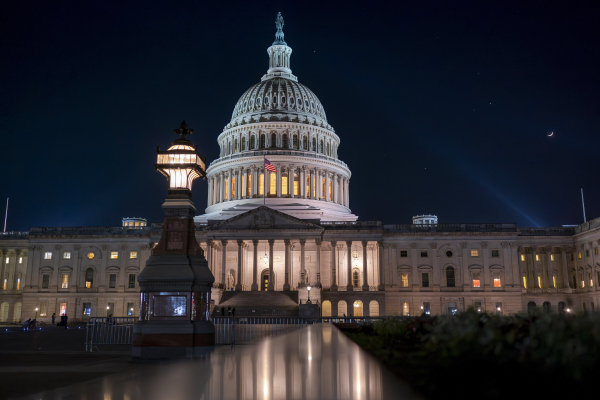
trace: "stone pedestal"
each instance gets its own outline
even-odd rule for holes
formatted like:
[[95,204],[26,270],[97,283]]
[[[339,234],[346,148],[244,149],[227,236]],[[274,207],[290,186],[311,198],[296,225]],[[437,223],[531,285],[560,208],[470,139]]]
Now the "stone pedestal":
[[299,307],[299,317],[302,318],[319,318],[320,316],[320,309],[318,305],[316,304],[300,304]]

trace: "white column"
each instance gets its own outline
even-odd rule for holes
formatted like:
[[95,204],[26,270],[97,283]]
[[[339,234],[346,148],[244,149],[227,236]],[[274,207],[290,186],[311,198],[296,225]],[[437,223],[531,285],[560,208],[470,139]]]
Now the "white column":
[[304,199],[306,199],[306,168],[307,167],[303,166],[300,169],[300,197]]
[[325,199],[327,202],[331,202],[330,192],[334,191],[330,188],[331,183],[330,174],[328,171],[325,171],[326,177],[325,195]]
[[290,248],[291,240],[289,239],[284,239],[285,251],[285,260],[284,258],[285,264],[284,262],[285,272],[284,270],[285,275],[283,287],[284,292],[285,291],[289,291],[290,289],[289,279],[290,265]]
[[277,164],[277,178],[276,183],[277,193],[277,197],[279,198],[281,197],[282,187],[282,177],[283,169],[281,165],[282,164]]
[[377,242],[378,253],[378,257],[379,279],[378,291],[383,291],[385,290],[384,281],[384,273],[383,252],[383,242]]
[[331,241],[331,281],[330,290],[333,291],[337,291],[336,270],[336,258],[337,242],[335,241]]
[[346,207],[350,208],[349,207],[349,178],[347,181],[346,188],[345,198],[346,197],[345,203]]
[[292,199],[294,196],[294,184],[295,170],[294,165],[290,165],[288,169],[288,193]]
[[569,281],[569,276],[567,262],[567,246],[561,246],[562,265],[563,275],[563,288],[566,289],[570,288]]
[[315,177],[314,170],[315,169],[310,169],[309,184],[309,192],[307,198],[315,199],[314,198],[314,192],[315,194],[314,187],[315,182],[314,175]]
[[210,178],[209,180],[207,202],[207,207],[211,206],[212,204],[212,188],[213,178]]
[[238,254],[237,265],[238,269],[237,274],[237,282],[235,286],[235,290],[238,291],[242,291],[242,248],[244,244],[244,240],[237,240],[238,248]]
[[363,253],[363,281],[362,290],[365,291],[369,291],[368,275],[367,270],[368,261],[367,260],[367,248],[368,242],[366,241],[362,241]]
[[273,254],[274,242],[273,238],[268,240],[269,246],[269,282],[267,288],[268,291],[274,291],[275,289],[273,281]]
[[338,199],[338,187],[339,189],[338,182],[338,175],[334,173],[333,176],[333,199],[334,203],[339,204]]
[[222,254],[221,273],[221,277],[224,290],[226,287],[226,253],[227,253],[226,249],[228,241],[226,240],[221,240],[222,246]]
[[257,271],[258,247],[259,241],[257,240],[252,240],[254,250],[253,255],[253,276],[251,288],[251,291],[258,291],[257,276]]
[[301,239],[299,240],[301,247],[301,284],[304,285],[305,281],[305,247],[306,239]]
[[347,249],[347,291],[353,291],[352,278],[352,241],[346,241]]
[[252,171],[251,186],[251,198],[255,198],[257,194],[258,181],[257,176],[257,168],[254,164],[252,167]]
[[241,198],[243,199],[247,198],[248,188],[248,168],[245,168],[243,171],[243,177],[244,177],[243,181],[242,194]]

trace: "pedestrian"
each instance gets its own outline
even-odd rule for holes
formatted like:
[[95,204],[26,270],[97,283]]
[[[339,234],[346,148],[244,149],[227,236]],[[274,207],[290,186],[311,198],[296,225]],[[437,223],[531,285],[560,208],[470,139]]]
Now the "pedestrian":
[[60,317],[60,321],[59,326],[61,326],[65,325],[65,316],[63,313]]
[[67,328],[68,317],[66,313],[64,316],[64,324],[66,330]]
[[29,330],[29,326],[31,322],[31,318],[27,319],[23,325],[24,330]]
[[221,316],[225,316],[225,308],[223,307],[221,307]]
[[231,316],[232,314],[231,306],[228,306],[228,315]]
[[55,326],[55,314],[54,312],[51,319],[52,321],[52,326]]
[[232,312],[232,316],[235,316],[235,307],[233,307]]

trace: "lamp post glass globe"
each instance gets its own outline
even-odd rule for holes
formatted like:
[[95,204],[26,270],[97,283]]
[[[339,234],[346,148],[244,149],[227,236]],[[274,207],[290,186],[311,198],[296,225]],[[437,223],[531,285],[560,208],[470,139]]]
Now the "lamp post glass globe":
[[308,295],[307,304],[311,304],[310,298],[310,294],[311,286],[309,286],[307,287],[308,293]]

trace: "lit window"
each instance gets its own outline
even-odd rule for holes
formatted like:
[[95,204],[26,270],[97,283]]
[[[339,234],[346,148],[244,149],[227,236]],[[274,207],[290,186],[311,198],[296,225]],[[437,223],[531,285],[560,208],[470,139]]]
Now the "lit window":
[[482,310],[481,302],[474,302],[474,308],[477,312],[481,312]]
[[130,254],[130,259],[137,259],[138,255],[137,251],[131,251]]
[[66,315],[67,309],[67,303],[65,302],[61,303],[59,303],[59,315],[61,316]]
[[294,184],[293,188],[294,192],[294,196],[299,196],[300,194],[299,178],[298,174],[294,174]]
[[409,302],[402,302],[402,315],[405,316],[410,316],[410,307]]
[[421,252],[420,253],[422,258],[424,258],[428,257],[428,253],[427,250],[421,250]]
[[136,221],[134,226],[137,227],[139,226],[139,222],[137,221]]
[[285,175],[281,177],[282,181],[282,195],[287,195],[288,193],[288,177],[289,176]]
[[68,281],[69,275],[65,273],[66,274],[62,274],[61,281],[61,288],[64,288],[62,289],[68,288]]
[[47,302],[43,302],[41,303],[40,304],[40,317],[44,317],[47,316],[48,303]]
[[551,261],[554,261],[554,254],[551,254]]
[[21,279],[19,277],[17,280],[17,285],[16,289],[19,290],[21,289],[20,284]]
[[555,288],[557,287],[556,282],[556,276],[553,276],[553,287]]
[[453,315],[457,314],[457,310],[456,303],[454,302],[449,302],[448,305],[448,313],[449,315]]
[[527,289],[527,279],[524,275],[523,278],[523,287]]
[[581,259],[582,257],[582,253],[580,252],[578,252],[578,258]]
[[128,279],[128,287],[131,288],[135,288],[135,279],[136,275],[134,274],[129,274]]
[[64,252],[63,255],[63,259],[71,259],[71,253],[69,252]]
[[271,172],[270,174],[269,181],[270,186],[269,189],[269,195],[273,195],[273,196],[277,194],[277,188],[276,190],[277,182],[277,175],[275,172]]
[[127,316],[133,316],[134,314],[134,303],[127,303]]
[[479,257],[479,253],[477,249],[471,249],[471,257]]
[[480,279],[473,279],[473,287],[475,288],[479,288],[480,286]]
[[525,255],[523,254],[521,254],[521,261],[525,261]]
[[259,181],[258,194],[260,195],[264,195],[264,173],[260,173],[262,174],[259,174]]
[[422,287],[427,288],[425,287],[429,287],[429,274],[427,273],[422,273]]
[[499,250],[491,250],[491,257],[494,258],[499,258]]
[[52,252],[45,252],[44,257],[44,259],[52,259]]
[[408,257],[408,251],[406,250],[401,250],[400,253],[400,257],[404,257],[402,258]]
[[597,254],[598,256],[598,247],[595,247],[594,251],[596,256]]
[[118,252],[111,252],[110,254],[110,258],[113,259],[118,259]]
[[541,276],[538,276],[538,287],[540,288],[542,287],[541,282]]
[[408,277],[408,273],[402,273],[401,276],[401,283],[402,287],[408,287],[409,285]]
[[42,277],[42,289],[48,289],[49,287],[49,281],[50,275],[48,274],[44,274]]
[[429,315],[430,313],[430,303],[428,302],[424,302],[422,308],[423,308],[423,312],[424,314]]
[[86,316],[91,316],[91,303],[83,303],[83,315]]
[[109,288],[116,288],[116,279],[117,275],[115,274],[109,274]]
[[588,275],[589,279],[590,287],[594,287],[593,286],[592,274],[590,272]]
[[5,262],[7,265],[9,262],[9,257],[6,257]]
[[539,262],[539,254],[536,254],[535,258],[537,262],[538,260]]
[[86,257],[91,260],[92,259],[96,256],[95,255],[93,252],[88,252],[90,253],[87,253]]
[[496,303],[496,305],[495,309],[496,315],[501,316],[502,314],[502,303],[498,303],[500,302]]
[[22,264],[23,262],[23,257],[19,257],[19,264]]
[[3,290],[7,290],[7,279],[4,279],[3,284]]
[[584,280],[582,275],[581,283],[581,287],[584,288],[585,288],[585,280]]
[[92,268],[88,268],[85,273],[85,287],[88,288],[92,288],[93,286],[93,281],[94,271]]

